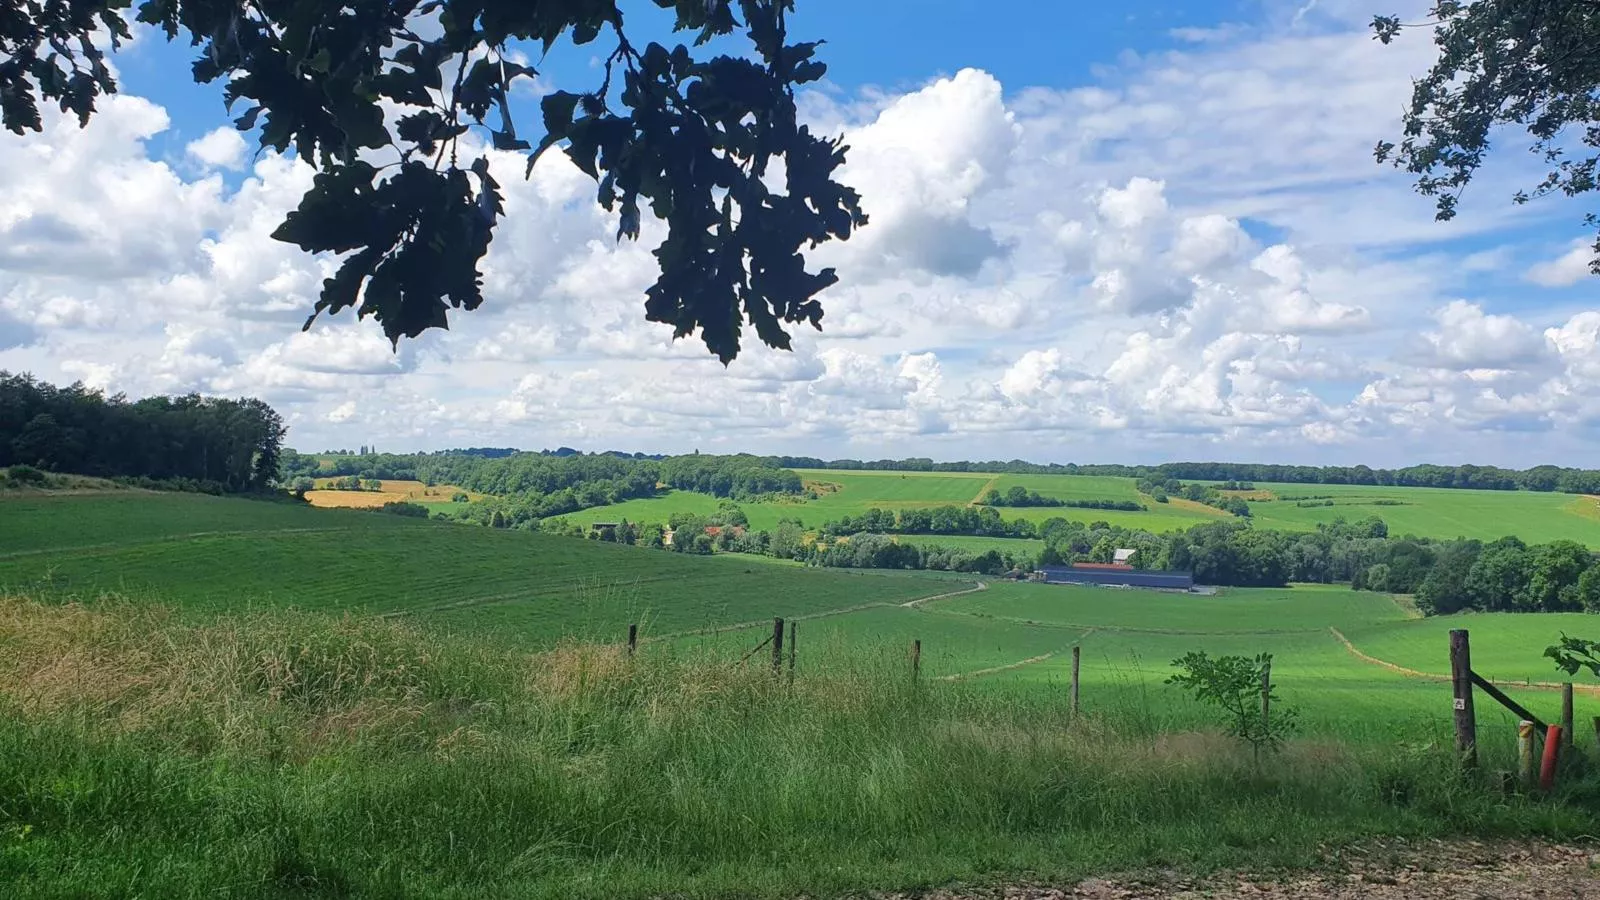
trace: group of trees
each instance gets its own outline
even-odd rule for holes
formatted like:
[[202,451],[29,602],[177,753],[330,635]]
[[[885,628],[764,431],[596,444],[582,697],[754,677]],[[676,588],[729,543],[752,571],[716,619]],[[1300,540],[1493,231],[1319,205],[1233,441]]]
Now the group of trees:
[[1600,612],[1600,568],[1590,550],[1570,540],[1530,546],[1513,536],[1487,543],[1461,540],[1426,546],[1418,555],[1425,555],[1426,573],[1418,580],[1414,572],[1396,573],[1394,564],[1386,571],[1369,572],[1368,578],[1393,582],[1414,581],[1418,605],[1427,614],[1447,614],[1464,610],[1527,612],[1579,611]]
[[1161,480],[1147,477],[1137,480],[1136,487],[1140,492],[1150,496],[1158,503],[1167,503],[1173,496],[1215,507],[1236,516],[1248,518],[1252,515],[1249,505],[1243,498],[1225,495],[1222,491],[1254,490],[1253,483],[1230,481],[1218,487],[1196,483],[1185,484],[1176,478]]
[[1076,508],[1138,512],[1145,511],[1145,507],[1134,501],[1102,499],[1066,499],[1046,496],[1019,486],[1014,486],[1002,494],[998,489],[991,489],[982,497],[981,504],[986,506],[1019,508],[1034,507],[1061,508]]
[[285,479],[335,476],[360,482],[375,480],[418,480],[430,485],[450,484],[490,496],[447,514],[459,520],[502,527],[532,526],[542,519],[562,516],[579,510],[656,496],[663,486],[743,501],[799,493],[804,488],[798,474],[768,465],[764,458],[746,455],[724,456],[695,454],[675,457],[660,457],[612,452],[587,454],[565,448],[556,451],[504,453],[496,450],[402,454],[376,454],[326,457],[285,451],[280,469]]
[[695,454],[667,458],[660,463],[660,479],[670,487],[738,500],[753,500],[776,495],[796,495],[803,491],[803,481],[797,473],[771,464],[767,458],[748,455],[717,456]]
[[820,530],[824,536],[849,535],[863,533],[962,535],[1025,538],[1038,537],[1037,525],[1026,519],[1004,519],[995,507],[986,505],[977,507],[946,505],[937,507],[894,510],[871,508],[856,516],[847,516],[825,523]]
[[131,402],[122,394],[108,395],[76,383],[63,389],[24,375],[0,371],[0,467],[21,464],[46,470],[112,478],[150,479],[218,492],[253,492],[267,490],[277,477],[284,426],[278,414],[264,402],[252,398],[228,399],[190,395],[174,397],[156,396]]
[[[1237,521],[1206,523],[1181,532],[1157,534],[1141,530],[1052,518],[1038,524],[1032,536],[1044,540],[1045,548],[1035,558],[1015,560],[1024,567],[1110,561],[1115,548],[1134,549],[1136,567],[1192,571],[1199,583],[1228,586],[1271,587],[1296,582],[1349,583],[1355,588],[1417,595],[1419,607],[1428,614],[1444,614],[1468,609],[1517,612],[1600,610],[1600,567],[1591,551],[1571,540],[1531,546],[1512,536],[1491,542],[1394,537],[1379,517],[1354,521],[1338,520],[1306,533],[1259,530]],[[876,511],[848,521],[855,526],[875,526],[853,533],[835,523],[824,529],[823,538],[845,536],[851,544],[873,535],[903,534],[892,514]],[[907,551],[883,551],[873,558],[887,560],[892,568],[915,568]],[[821,560],[838,560],[851,556],[842,551]]]

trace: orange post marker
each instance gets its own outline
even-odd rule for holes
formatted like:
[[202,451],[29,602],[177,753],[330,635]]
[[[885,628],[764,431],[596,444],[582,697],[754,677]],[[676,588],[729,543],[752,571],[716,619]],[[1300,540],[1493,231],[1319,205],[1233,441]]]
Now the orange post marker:
[[1547,731],[1541,767],[1539,784],[1542,791],[1551,791],[1555,785],[1563,728],[1559,725],[1550,725]]

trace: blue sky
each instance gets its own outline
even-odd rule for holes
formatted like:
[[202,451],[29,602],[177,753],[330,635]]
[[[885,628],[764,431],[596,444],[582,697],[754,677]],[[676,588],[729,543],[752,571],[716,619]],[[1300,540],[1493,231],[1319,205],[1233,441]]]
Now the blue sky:
[[[1235,2],[1149,2],[1142,0],[1113,4],[1038,1],[1023,3],[1021,15],[996,16],[993,0],[804,0],[791,24],[792,40],[826,40],[824,55],[832,85],[848,92],[871,86],[892,90],[915,89],[930,78],[973,67],[990,72],[1006,85],[1067,87],[1088,82],[1094,67],[1115,61],[1122,53],[1162,51],[1182,43],[1173,34],[1174,29],[1213,27],[1259,11],[1258,4]],[[223,124],[220,83],[202,87],[183,75],[195,55],[185,40],[169,43],[150,32],[118,60],[125,91],[147,97],[166,108],[174,124],[162,143],[171,146]],[[602,40],[586,47],[560,46],[539,68],[557,83],[583,85],[591,81],[593,49],[606,46]],[[639,4],[628,27],[669,45],[681,41],[670,33],[670,17],[650,4]]]
[[[489,154],[510,194],[511,214],[488,259],[486,307],[392,353],[373,325],[338,316],[298,332],[332,260],[309,258],[266,237],[310,181],[305,166],[253,150],[226,127],[218,86],[196,87],[186,74],[191,49],[148,32],[116,59],[125,91],[85,131],[53,118],[44,136],[0,137],[0,367],[137,394],[192,391],[263,396],[287,415],[291,445],[436,449],[455,445],[779,451],[829,456],[1023,457],[1061,461],[1219,459],[1395,465],[1416,462],[1587,463],[1600,413],[1600,327],[1594,280],[1584,275],[1587,198],[1512,206],[1509,196],[1541,174],[1514,134],[1467,194],[1458,221],[1441,225],[1402,175],[1372,164],[1371,144],[1394,133],[1411,81],[1433,58],[1425,33],[1380,48],[1365,27],[1373,12],[1415,13],[1417,2],[1376,10],[1368,0],[1088,4],[802,0],[790,26],[795,38],[824,38],[830,78],[801,98],[813,126],[846,135],[853,149],[844,179],[861,190],[874,223],[846,244],[822,248],[812,262],[839,268],[822,334],[801,333],[791,354],[754,349],[726,369],[641,316],[658,228],[620,246],[583,176],[552,155],[524,182],[518,159]],[[546,86],[579,89],[596,81],[594,46],[558,47],[541,67]],[[663,20],[641,1],[636,34]]]

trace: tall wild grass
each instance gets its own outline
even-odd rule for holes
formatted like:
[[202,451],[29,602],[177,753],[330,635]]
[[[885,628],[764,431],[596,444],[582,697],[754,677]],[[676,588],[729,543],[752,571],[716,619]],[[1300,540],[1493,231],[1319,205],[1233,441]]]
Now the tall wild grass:
[[388,622],[269,612],[199,624],[151,607],[107,601],[66,605],[0,598],[0,883],[7,898],[214,897],[520,898],[814,895],[1028,875],[1058,879],[1125,867],[1312,864],[1324,846],[1376,834],[1600,834],[1594,784],[1579,781],[1558,799],[1504,798],[1460,778],[1447,751],[1302,741],[1257,770],[1240,748],[1207,731],[1164,732],[1133,715],[1072,720],[1061,692],[915,681],[895,654],[842,655],[788,683],[763,664],[642,646],[634,658],[619,647],[572,644],[537,655]]

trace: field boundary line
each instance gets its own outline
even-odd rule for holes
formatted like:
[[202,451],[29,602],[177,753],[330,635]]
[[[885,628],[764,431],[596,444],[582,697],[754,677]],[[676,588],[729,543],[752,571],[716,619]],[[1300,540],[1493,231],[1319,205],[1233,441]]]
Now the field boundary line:
[[973,587],[958,591],[948,592],[916,599],[898,605],[904,608],[916,609],[922,604],[934,601],[972,594],[988,590],[987,582],[975,581]]
[[1056,650],[1048,653],[1004,665],[986,668],[969,672],[938,676],[933,680],[940,681],[951,681],[969,678],[973,678],[1015,669],[1045,661],[1058,655]]
[[983,497],[992,489],[996,487],[1002,476],[997,475],[987,480],[972,500],[967,503],[968,507],[980,505]]
[[[977,581],[973,587],[958,591],[942,593],[897,604],[889,601],[878,601],[841,608],[787,617],[785,621],[804,621],[824,618],[877,608],[909,608],[916,609],[918,604],[987,590],[987,583]],[[643,638],[641,642],[651,642],[686,636],[707,636],[758,627],[766,624],[771,620],[764,619],[748,622],[675,632]]]
[[[1449,682],[1453,679],[1448,675],[1424,672],[1406,667],[1368,655],[1360,650],[1337,628],[1330,626],[1329,630],[1337,640],[1341,642],[1347,651],[1361,661],[1397,672],[1406,676],[1437,682]],[[1484,678],[1496,687],[1537,689],[1544,690],[1561,690],[1565,683],[1543,681],[1507,680]],[[1575,691],[1600,695],[1600,685],[1572,684]]]
[[1284,630],[1228,630],[1188,631],[1102,624],[1090,625],[1086,623],[1058,622],[1048,622],[1009,616],[998,616],[940,609],[923,611],[940,615],[968,617],[1033,627],[1075,629],[1091,631],[1102,630],[1112,632],[1142,634],[1154,634],[1170,636],[1290,636],[1322,633],[1320,627]]
[[[649,643],[681,637],[698,636],[706,636],[743,630],[770,624],[771,618],[754,621],[674,632],[640,638],[640,643]],[[897,604],[884,601],[875,601],[843,608],[822,611],[794,616],[784,617],[786,622],[806,621],[824,618],[877,608],[896,608]]]

